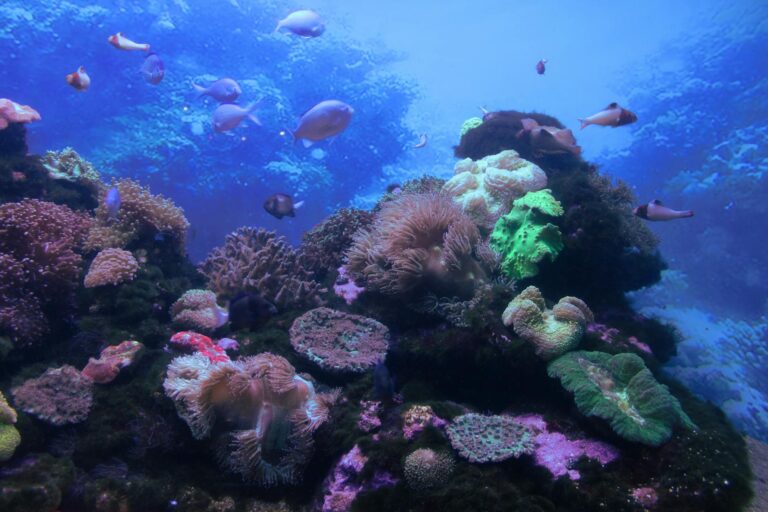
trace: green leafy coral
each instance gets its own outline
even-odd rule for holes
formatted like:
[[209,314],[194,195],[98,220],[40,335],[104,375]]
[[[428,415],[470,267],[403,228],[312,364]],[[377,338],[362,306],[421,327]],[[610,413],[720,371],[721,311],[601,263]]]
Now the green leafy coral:
[[553,197],[549,188],[534,192],[529,192],[519,199],[515,200],[511,211],[497,221],[490,238],[490,247],[502,256],[501,269],[504,274],[513,279],[521,279],[538,275],[537,263],[546,257],[553,261],[563,248],[562,238],[558,227],[548,222],[548,218],[562,216],[564,212],[562,205]]
[[680,426],[690,429],[696,428],[675,397],[669,393],[667,387],[657,382],[640,357],[629,353],[613,355],[601,352],[575,351],[566,354],[551,362],[548,367],[549,377],[559,378],[563,386],[573,393],[577,407],[583,414],[605,419],[616,433],[627,440],[658,447],[671,438],[673,427]]
[[20,435],[18,431],[13,425],[17,419],[16,411],[10,406],[2,393],[0,391],[0,462],[5,461],[11,458],[21,441]]

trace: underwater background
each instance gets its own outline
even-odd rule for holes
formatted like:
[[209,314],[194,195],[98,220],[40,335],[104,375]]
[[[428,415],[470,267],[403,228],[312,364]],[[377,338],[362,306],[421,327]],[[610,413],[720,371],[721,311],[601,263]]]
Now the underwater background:
[[[42,119],[0,131],[0,510],[250,510],[746,510],[754,489],[756,511],[765,492],[753,487],[746,451],[765,454],[768,441],[768,205],[768,4],[757,0],[681,2],[480,2],[197,0],[5,0],[0,3],[0,97],[34,108]],[[333,98],[354,108],[348,128],[307,148],[292,137],[309,108]],[[242,88],[236,104],[251,105],[257,118],[221,132],[213,128],[217,99],[194,90],[227,76]],[[145,51],[119,51],[106,38],[117,33],[149,45],[165,65],[161,82],[149,83]],[[319,12],[325,29],[309,38],[274,25],[299,8]],[[580,126],[578,122],[614,102],[637,116],[628,126]],[[653,223],[632,215],[632,208],[655,201],[695,216]],[[571,131],[581,150],[537,147],[539,126]],[[487,179],[480,208],[463,180],[493,168],[527,177]],[[288,195],[296,208],[283,217],[266,205],[278,194]],[[64,78],[83,65],[91,85],[81,92]],[[121,198],[116,207],[107,199],[114,188]]]

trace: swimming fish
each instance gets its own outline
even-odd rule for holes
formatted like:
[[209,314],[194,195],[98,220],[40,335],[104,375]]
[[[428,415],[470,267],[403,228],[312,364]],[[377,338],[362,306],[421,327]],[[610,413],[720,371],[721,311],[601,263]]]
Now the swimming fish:
[[108,217],[108,219],[113,221],[116,220],[121,204],[121,199],[119,191],[117,187],[112,187],[106,192],[104,203],[105,207]]
[[415,149],[426,147],[428,140],[427,134],[421,134],[419,138],[419,142],[411,147]]
[[301,116],[298,126],[291,134],[296,141],[301,140],[305,147],[309,147],[314,143],[337,135],[346,129],[350,122],[354,111],[351,106],[338,100],[325,100],[312,107]]
[[165,67],[163,62],[159,56],[155,53],[149,53],[141,67],[141,72],[147,82],[153,85],[158,85],[163,80],[165,73]]
[[581,154],[581,148],[576,143],[575,137],[570,129],[565,129],[549,126],[541,126],[533,119],[527,118],[520,121],[523,127],[517,134],[518,139],[528,133],[531,146],[534,151],[541,154],[546,153],[554,154],[569,152],[577,156]]
[[585,119],[579,119],[582,129],[589,125],[596,125],[616,127],[631,124],[637,121],[637,116],[632,112],[619,106],[616,102],[610,104],[603,110]]
[[284,216],[295,217],[295,210],[303,206],[304,201],[301,201],[294,204],[293,199],[291,196],[281,193],[276,193],[269,197],[264,203],[264,209],[271,215],[281,220]]
[[125,37],[122,33],[122,31],[108,37],[108,42],[118,49],[128,51],[149,51],[151,45],[145,44],[137,43]]
[[654,200],[646,205],[642,205],[635,208],[633,210],[634,215],[647,220],[654,221],[666,221],[683,218],[693,217],[695,213],[691,210],[684,211],[674,210],[664,206],[659,200]]
[[212,117],[213,123],[213,127],[216,132],[224,132],[236,128],[244,119],[248,118],[254,123],[260,126],[261,122],[256,115],[251,112],[258,106],[258,102],[254,102],[244,108],[234,104],[221,104],[215,110]]
[[536,66],[536,70],[539,75],[541,75],[545,74],[546,69],[545,65],[548,61],[546,59],[542,59],[537,62]]
[[229,316],[230,328],[234,331],[248,328],[253,330],[257,329],[278,312],[277,308],[270,302],[255,292],[241,292],[230,301],[229,306]]
[[312,38],[320,36],[325,30],[325,26],[320,16],[317,12],[310,10],[300,10],[291,13],[285,18],[278,22],[274,32],[278,32],[282,29],[286,29],[291,32],[302,37]]
[[214,82],[206,88],[195,84],[193,86],[200,96],[207,95],[213,98],[220,103],[230,103],[235,101],[240,95],[242,91],[238,83],[234,80],[230,78],[223,78]]
[[481,111],[483,115],[482,119],[484,123],[485,122],[491,120],[496,117],[498,113],[489,111],[485,108],[485,107],[482,106],[478,107]]
[[84,67],[80,66],[75,72],[66,75],[66,79],[67,83],[75,89],[79,91],[84,92],[90,87],[91,80]]

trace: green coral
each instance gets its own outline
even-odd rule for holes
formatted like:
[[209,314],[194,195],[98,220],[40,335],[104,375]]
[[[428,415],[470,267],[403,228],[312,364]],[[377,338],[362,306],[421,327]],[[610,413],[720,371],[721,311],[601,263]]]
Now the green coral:
[[20,435],[18,431],[13,425],[17,419],[16,411],[10,406],[2,393],[0,391],[0,462],[5,461],[11,458],[21,441]]
[[460,134],[462,137],[470,130],[480,126],[483,122],[482,118],[478,117],[473,117],[464,121],[462,125]]
[[447,433],[453,448],[457,450],[462,457],[474,463],[498,462],[511,458],[534,452],[533,432],[529,427],[518,422],[511,417],[500,415],[487,416],[474,413],[458,416],[447,428]]
[[513,279],[521,279],[538,275],[537,263],[546,257],[553,261],[563,248],[563,244],[561,234],[557,226],[547,222],[547,217],[558,217],[563,215],[564,211],[561,204],[553,197],[549,188],[534,192],[529,192],[513,202],[513,207],[510,213],[499,219],[494,227],[490,240],[491,248],[502,256],[501,269],[504,274]]
[[601,352],[577,351],[568,353],[551,362],[548,367],[549,377],[559,378],[563,386],[574,394],[576,405],[583,414],[607,420],[614,431],[620,436],[628,440],[657,447],[671,438],[673,427],[680,426],[695,430],[695,425],[683,410],[678,400],[668,392],[668,388],[658,382],[639,356],[628,353],[613,355]]

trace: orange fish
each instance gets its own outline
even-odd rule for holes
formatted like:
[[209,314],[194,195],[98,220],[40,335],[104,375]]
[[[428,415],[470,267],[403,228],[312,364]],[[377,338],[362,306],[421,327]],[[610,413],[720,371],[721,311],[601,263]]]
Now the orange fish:
[[118,32],[108,38],[108,42],[118,49],[128,51],[149,51],[151,45],[145,44],[137,43],[125,37],[122,32]]
[[66,79],[67,83],[77,90],[83,92],[87,90],[90,86],[91,80],[89,76],[86,72],[84,67],[80,66],[75,72],[66,75]]

